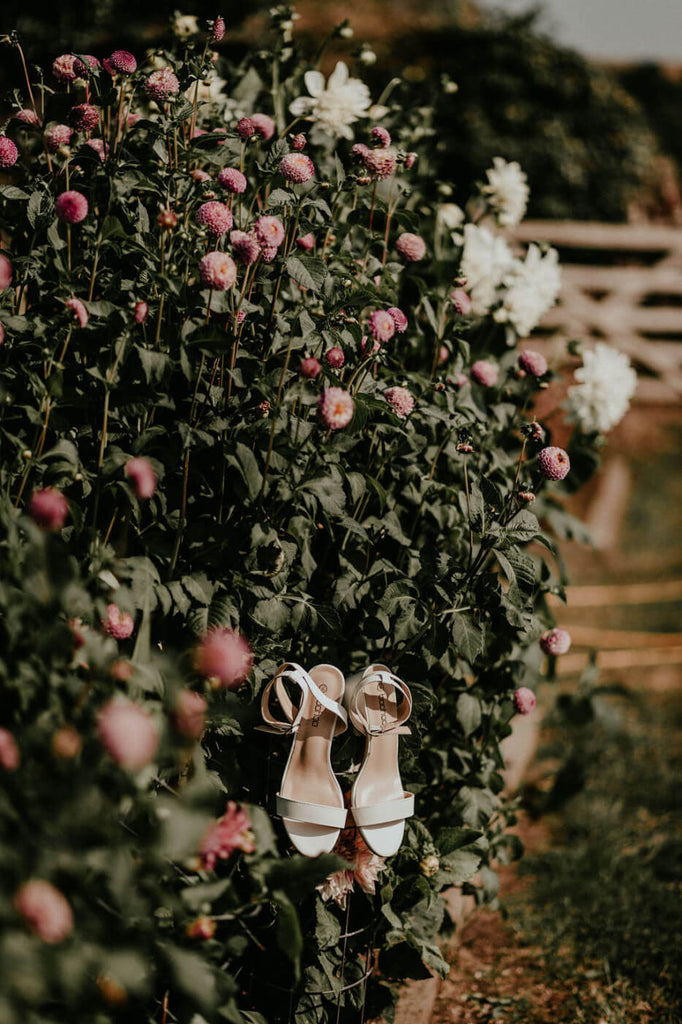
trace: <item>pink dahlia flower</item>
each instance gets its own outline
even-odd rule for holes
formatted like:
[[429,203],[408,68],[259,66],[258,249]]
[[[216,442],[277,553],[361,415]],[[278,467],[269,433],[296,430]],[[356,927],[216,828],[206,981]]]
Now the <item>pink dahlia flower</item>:
[[33,126],[40,126],[41,122],[36,112],[29,108],[25,108],[18,111],[12,115],[14,118],[26,124]]
[[72,297],[65,301],[65,305],[73,314],[80,327],[83,328],[87,326],[89,319],[89,314],[84,304],[81,300]]
[[124,469],[125,475],[131,482],[134,491],[137,497],[141,499],[149,499],[155,494],[157,486],[157,479],[156,474],[150,462],[145,457],[134,457],[127,461]]
[[0,767],[5,770],[12,771],[16,770],[20,763],[20,756],[18,747],[12,734],[6,728],[0,728]]
[[237,269],[234,260],[226,253],[215,251],[205,255],[200,262],[200,275],[202,283],[207,286],[219,291],[225,291],[232,287],[236,281]]
[[13,275],[12,266],[8,258],[1,253],[0,254],[0,292],[4,291],[11,283]]
[[518,364],[521,370],[536,377],[540,377],[547,373],[548,365],[546,358],[542,353],[533,350],[527,349],[519,353],[518,358]]
[[102,139],[98,138],[91,138],[85,144],[95,151],[99,157],[103,163],[109,152],[108,147]]
[[497,382],[499,373],[498,368],[494,363],[488,360],[477,360],[471,367],[470,372],[472,380],[484,387],[493,387]]
[[186,931],[187,937],[193,939],[209,940],[213,938],[217,929],[217,924],[215,920],[207,915],[201,915],[188,924]]
[[136,323],[140,324],[145,321],[149,311],[149,305],[144,301],[138,301],[135,306],[134,313],[134,318]]
[[202,675],[211,679],[216,679],[221,686],[227,688],[235,688],[249,675],[253,662],[253,654],[247,641],[242,635],[229,628],[214,628],[205,633],[194,652],[194,668]]
[[536,695],[529,687],[520,687],[515,691],[513,700],[517,712],[523,715],[529,714],[533,710],[536,705]]
[[346,427],[351,422],[354,411],[354,402],[352,397],[345,389],[337,387],[331,387],[325,389],[320,396],[318,403],[318,413],[322,421],[329,429],[336,430]]
[[55,211],[59,220],[68,224],[75,224],[81,222],[87,217],[89,210],[88,202],[85,196],[74,190],[63,192],[57,199],[55,205]]
[[203,696],[195,691],[183,688],[178,695],[173,716],[176,729],[184,735],[192,739],[198,739],[204,730],[205,720],[208,705]]
[[18,150],[13,140],[5,136],[0,136],[0,168],[8,168],[14,165],[18,158]]
[[[395,153],[391,150],[381,149],[370,150],[369,148],[364,156],[364,165],[373,177],[378,180],[385,180],[391,177],[395,173],[397,161]],[[422,252],[421,256],[413,257],[405,257],[412,259],[421,259],[424,253]],[[409,236],[415,238],[419,236]]]
[[202,184],[205,182],[210,180],[210,175],[205,171],[196,167],[189,172],[190,175],[197,183]]
[[356,143],[351,147],[350,152],[351,159],[358,163],[364,165],[367,157],[371,152],[370,148],[363,143]]
[[219,237],[231,229],[233,225],[233,217],[231,212],[225,204],[217,201],[211,201],[201,205],[196,214],[196,222],[200,225],[206,227],[209,233],[215,237]]
[[116,72],[127,75],[133,74],[137,68],[137,62],[134,56],[127,51],[121,50],[117,50],[112,53],[108,60],[110,67]]
[[345,362],[345,355],[343,349],[340,347],[336,346],[329,349],[325,354],[325,358],[329,366],[334,369],[338,369],[342,368]]
[[251,115],[250,120],[254,128],[256,134],[265,141],[269,141],[273,136],[275,132],[275,124],[272,118],[267,115],[258,113]]
[[239,169],[232,167],[228,167],[221,170],[218,176],[218,181],[225,189],[231,193],[238,194],[244,193],[247,187],[247,180],[245,176]]
[[455,387],[459,390],[467,384],[469,383],[469,379],[464,373],[458,372],[452,377],[447,377],[447,382]]
[[318,359],[314,357],[309,357],[302,360],[301,363],[300,368],[302,376],[309,379],[315,379],[321,371],[321,365]]
[[211,27],[210,41],[216,43],[221,42],[225,35],[226,27],[225,21],[222,16],[218,16],[214,21]]
[[70,935],[74,926],[73,914],[70,905],[62,893],[49,882],[41,879],[31,879],[20,887],[14,898],[15,909],[24,919],[31,930],[46,944],[58,944]]
[[315,238],[312,232],[310,232],[305,235],[298,238],[297,241],[297,245],[301,248],[306,251],[310,251],[314,248],[315,242]]
[[405,387],[395,386],[386,390],[384,393],[385,400],[390,404],[397,415],[404,419],[408,417],[413,410],[415,402],[413,396]]
[[341,908],[345,910],[347,895],[353,891],[356,882],[365,893],[374,893],[379,875],[385,866],[385,858],[372,853],[357,830],[343,830],[333,850],[353,867],[349,869],[343,869],[328,876],[324,882],[316,886],[323,901],[333,900]]
[[449,361],[451,353],[447,346],[441,345],[439,349],[439,354],[438,359],[439,365],[443,365]]
[[386,311],[392,318],[394,322],[396,333],[404,333],[408,325],[408,319],[404,312],[397,307],[391,307]]
[[274,216],[263,216],[258,219],[255,224],[255,235],[262,248],[278,248],[283,242],[285,235],[283,224],[279,218]]
[[376,126],[372,128],[370,133],[373,139],[383,147],[385,148],[391,145],[391,136],[388,130],[381,126]]
[[251,822],[247,812],[232,801],[228,801],[225,814],[209,827],[199,845],[199,853],[202,868],[206,870],[213,870],[218,859],[228,859],[235,850],[240,850],[246,853],[253,853],[255,849],[254,837],[251,831]]
[[544,632],[540,638],[540,646],[544,653],[555,656],[559,656],[567,653],[571,646],[572,639],[568,631],[557,627]]
[[457,313],[466,316],[471,312],[472,302],[468,293],[463,288],[455,288],[450,294],[450,298]]
[[369,328],[372,335],[377,342],[384,343],[392,338],[396,330],[396,323],[393,317],[389,311],[376,310],[371,315],[369,319]]
[[251,118],[243,118],[238,121],[236,128],[238,134],[242,140],[246,140],[254,135],[256,130],[254,122]]
[[61,83],[66,84],[75,81],[78,75],[74,67],[76,60],[75,56],[68,54],[63,54],[53,60],[52,69],[54,77]]
[[559,447],[553,446],[542,448],[537,457],[537,464],[541,474],[547,479],[554,481],[559,481],[564,479],[570,471],[570,460],[566,451]]
[[178,220],[177,215],[171,208],[164,208],[159,213],[157,217],[157,223],[162,228],[169,231],[173,230],[177,225]]
[[152,761],[157,751],[160,737],[158,727],[150,714],[144,707],[131,701],[113,698],[99,710],[97,729],[100,741],[114,761],[123,768],[135,770],[141,769]]
[[405,167],[408,171],[413,167],[418,157],[418,154],[414,152],[408,152],[405,158]]
[[120,640],[129,638],[132,634],[134,630],[134,619],[129,613],[123,612],[115,603],[110,603],[107,607],[106,617],[102,621],[102,627],[104,632],[116,639]]
[[288,181],[294,183],[303,183],[308,181],[314,176],[315,170],[313,162],[306,154],[299,152],[294,152],[286,155],[281,161],[279,166],[279,170],[282,176]]
[[90,72],[101,66],[99,61],[94,55],[84,55],[83,60],[76,58],[73,67],[77,77],[85,79],[89,76]]
[[277,256],[279,251],[278,247],[274,246],[263,246],[261,249],[261,260],[265,263],[271,263]]
[[144,89],[146,94],[149,99],[160,103],[164,102],[171,96],[178,95],[180,88],[179,80],[172,70],[168,67],[163,67],[151,73],[147,78],[144,84]]
[[230,235],[230,241],[232,246],[235,259],[240,263],[244,265],[249,265],[256,261],[260,253],[260,246],[254,235],[240,230],[233,230]]
[[68,514],[68,505],[65,497],[57,488],[47,487],[33,491],[29,504],[29,515],[33,522],[42,529],[53,532],[60,530],[63,526]]
[[76,130],[80,132],[89,132],[95,129],[99,123],[100,113],[99,109],[93,105],[86,103],[82,103],[71,108],[68,115],[68,120],[71,126]]
[[299,133],[292,138],[291,143],[294,150],[300,152],[305,148],[307,141],[305,134]]
[[402,233],[396,241],[396,248],[398,252],[403,258],[409,262],[416,262],[421,260],[425,256],[426,250],[426,245],[424,240],[421,236],[410,233]]

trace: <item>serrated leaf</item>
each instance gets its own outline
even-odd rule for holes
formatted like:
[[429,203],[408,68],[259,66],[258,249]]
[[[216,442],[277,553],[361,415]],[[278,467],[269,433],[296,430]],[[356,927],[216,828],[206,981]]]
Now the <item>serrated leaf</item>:
[[317,257],[290,256],[286,261],[286,269],[293,279],[300,285],[313,291],[320,291],[326,276],[326,265],[324,261]]
[[459,697],[457,701],[456,708],[457,718],[464,732],[465,736],[471,735],[481,724],[481,707],[479,699],[465,691]]

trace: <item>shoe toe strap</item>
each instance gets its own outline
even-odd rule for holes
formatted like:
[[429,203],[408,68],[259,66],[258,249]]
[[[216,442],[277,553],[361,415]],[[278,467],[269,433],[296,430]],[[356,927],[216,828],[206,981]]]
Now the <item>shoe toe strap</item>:
[[341,829],[346,825],[347,811],[345,807],[334,807],[327,805],[321,805],[285,798],[278,794],[276,799],[277,813],[283,818],[290,820]]
[[352,806],[352,812],[356,825],[363,827],[387,824],[400,821],[410,817],[414,814],[414,797],[412,793],[404,792],[402,798],[366,806]]

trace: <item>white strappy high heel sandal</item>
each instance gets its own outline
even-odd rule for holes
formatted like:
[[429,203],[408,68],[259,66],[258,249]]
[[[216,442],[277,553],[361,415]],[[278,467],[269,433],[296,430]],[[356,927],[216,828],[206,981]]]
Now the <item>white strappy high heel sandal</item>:
[[[346,821],[347,814],[341,789],[331,766],[331,745],[333,737],[347,729],[347,713],[341,705],[345,684],[343,675],[338,668],[327,664],[318,665],[308,672],[296,663],[284,663],[264,689],[261,700],[261,712],[266,725],[257,727],[262,731],[293,735],[293,740],[276,801],[277,811],[295,848],[306,856],[313,857],[332,850]],[[284,685],[285,678],[301,689],[301,698],[298,706],[289,698]],[[270,709],[273,687],[286,721],[275,718]]]
[[383,664],[373,664],[362,672],[347,679],[344,701],[352,723],[358,731],[366,736],[364,759],[351,791],[351,813],[367,846],[377,855],[387,857],[396,853],[402,842],[406,819],[414,814],[414,795],[403,790],[398,767],[398,751],[399,735],[411,733],[405,723],[411,714],[412,700],[408,687]]

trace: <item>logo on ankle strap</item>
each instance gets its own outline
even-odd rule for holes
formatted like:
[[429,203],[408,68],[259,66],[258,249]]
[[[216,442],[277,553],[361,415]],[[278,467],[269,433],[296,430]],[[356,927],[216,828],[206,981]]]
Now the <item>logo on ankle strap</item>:
[[[320,718],[323,710],[323,706],[319,700],[316,700],[313,711],[313,716],[311,721],[311,725],[314,729],[319,727]],[[326,693],[328,688],[325,684],[320,684],[319,689],[322,693]]]
[[386,728],[387,723],[386,704],[386,696],[387,692],[382,681],[378,684],[379,694],[378,701],[380,713],[380,718],[382,730]]

